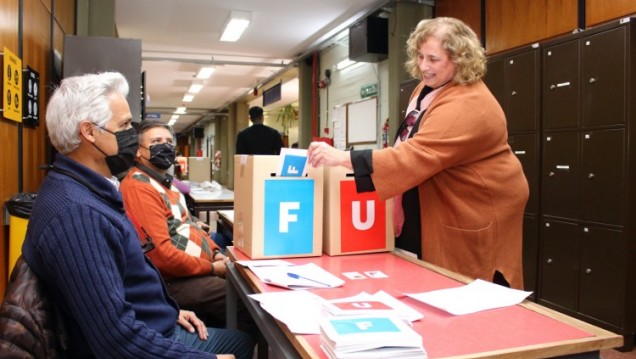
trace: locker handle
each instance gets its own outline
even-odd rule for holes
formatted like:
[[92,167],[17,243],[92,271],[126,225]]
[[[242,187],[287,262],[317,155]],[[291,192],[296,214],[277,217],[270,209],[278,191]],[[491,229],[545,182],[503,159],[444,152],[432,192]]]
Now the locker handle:
[[589,80],[589,83],[592,84],[596,82],[597,80],[595,78],[591,77]]
[[550,264],[554,261],[550,258],[548,259],[547,259],[546,263],[549,264]]
[[555,85],[550,85],[550,90],[553,90],[557,87]]
[[593,271],[589,268],[587,268],[585,271],[586,274],[589,274]]
[[588,179],[592,179],[596,176],[592,173],[590,173],[587,175]]
[[555,174],[555,172],[551,171],[549,173],[550,178],[551,176],[552,178]]

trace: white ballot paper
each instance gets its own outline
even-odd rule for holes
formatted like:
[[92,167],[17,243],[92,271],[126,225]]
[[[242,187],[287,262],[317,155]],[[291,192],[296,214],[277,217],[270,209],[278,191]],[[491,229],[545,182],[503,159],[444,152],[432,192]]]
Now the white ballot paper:
[[255,294],[247,295],[251,298],[260,302],[262,308],[279,321],[285,323],[290,331],[295,334],[320,334],[320,329],[321,309],[324,299],[308,291],[284,291],[276,292]]
[[250,266],[250,268],[259,279],[265,283],[291,289],[332,288],[342,286],[345,281],[341,279],[313,263],[308,264],[288,266]]
[[444,289],[421,293],[404,293],[408,296],[454,315],[460,315],[473,313],[486,310],[505,307],[515,305],[520,303],[532,293],[509,288],[478,279],[469,284],[456,288]]
[[307,172],[307,150],[304,149],[281,148],[280,157],[277,175],[285,177],[304,177]]

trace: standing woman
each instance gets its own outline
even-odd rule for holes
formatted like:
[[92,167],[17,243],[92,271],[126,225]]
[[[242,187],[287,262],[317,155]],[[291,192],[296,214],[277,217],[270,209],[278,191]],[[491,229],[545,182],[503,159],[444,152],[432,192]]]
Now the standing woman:
[[340,151],[322,142],[313,142],[309,147],[308,160],[313,165],[342,166],[353,169],[358,192],[376,191],[383,200],[402,195],[408,198],[410,188],[416,195],[416,202],[396,201],[396,207],[402,204],[404,224],[398,236],[411,235],[419,236],[421,245],[418,255],[423,260],[461,274],[521,289],[523,288],[522,258],[522,224],[524,208],[528,198],[528,185],[520,163],[507,143],[506,119],[501,107],[481,79],[486,72],[486,60],[484,52],[474,32],[460,20],[443,17],[421,21],[407,40],[408,61],[405,67],[421,82],[414,92],[407,114],[416,119],[412,124],[405,120],[395,147],[378,150]]

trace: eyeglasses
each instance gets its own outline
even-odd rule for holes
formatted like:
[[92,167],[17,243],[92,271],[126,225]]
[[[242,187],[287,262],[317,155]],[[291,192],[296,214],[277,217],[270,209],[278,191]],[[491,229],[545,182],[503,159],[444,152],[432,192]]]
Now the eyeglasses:
[[402,130],[400,132],[400,137],[401,141],[405,141],[408,135],[411,128],[412,128],[416,121],[419,115],[420,110],[414,109],[406,116],[402,126]]

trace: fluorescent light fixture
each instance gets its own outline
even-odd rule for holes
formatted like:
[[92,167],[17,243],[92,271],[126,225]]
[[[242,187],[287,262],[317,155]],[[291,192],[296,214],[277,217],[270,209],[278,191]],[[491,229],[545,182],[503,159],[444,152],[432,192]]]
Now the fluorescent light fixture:
[[170,119],[170,121],[172,121],[176,122],[178,120],[179,116],[180,115],[172,115]]
[[190,87],[187,92],[191,94],[195,94],[200,92],[203,87],[203,84],[193,83]]
[[182,100],[184,102],[192,102],[193,98],[194,100],[194,96],[195,95],[187,93],[189,94],[185,94]]
[[178,107],[174,113],[177,114],[185,114],[186,112],[186,108],[185,106],[182,106]]
[[215,70],[215,68],[210,66],[205,66],[200,69],[196,75],[196,78],[199,79],[208,79]]
[[355,61],[350,60],[347,58],[338,63],[336,66],[337,70],[342,70],[356,63]]
[[170,120],[169,120],[168,124],[169,126],[173,126],[176,122],[176,119],[172,119]]
[[250,24],[251,18],[251,12],[247,11],[243,11],[231,10],[228,18],[226,21],[223,32],[220,38],[220,41],[233,42],[237,41]]

